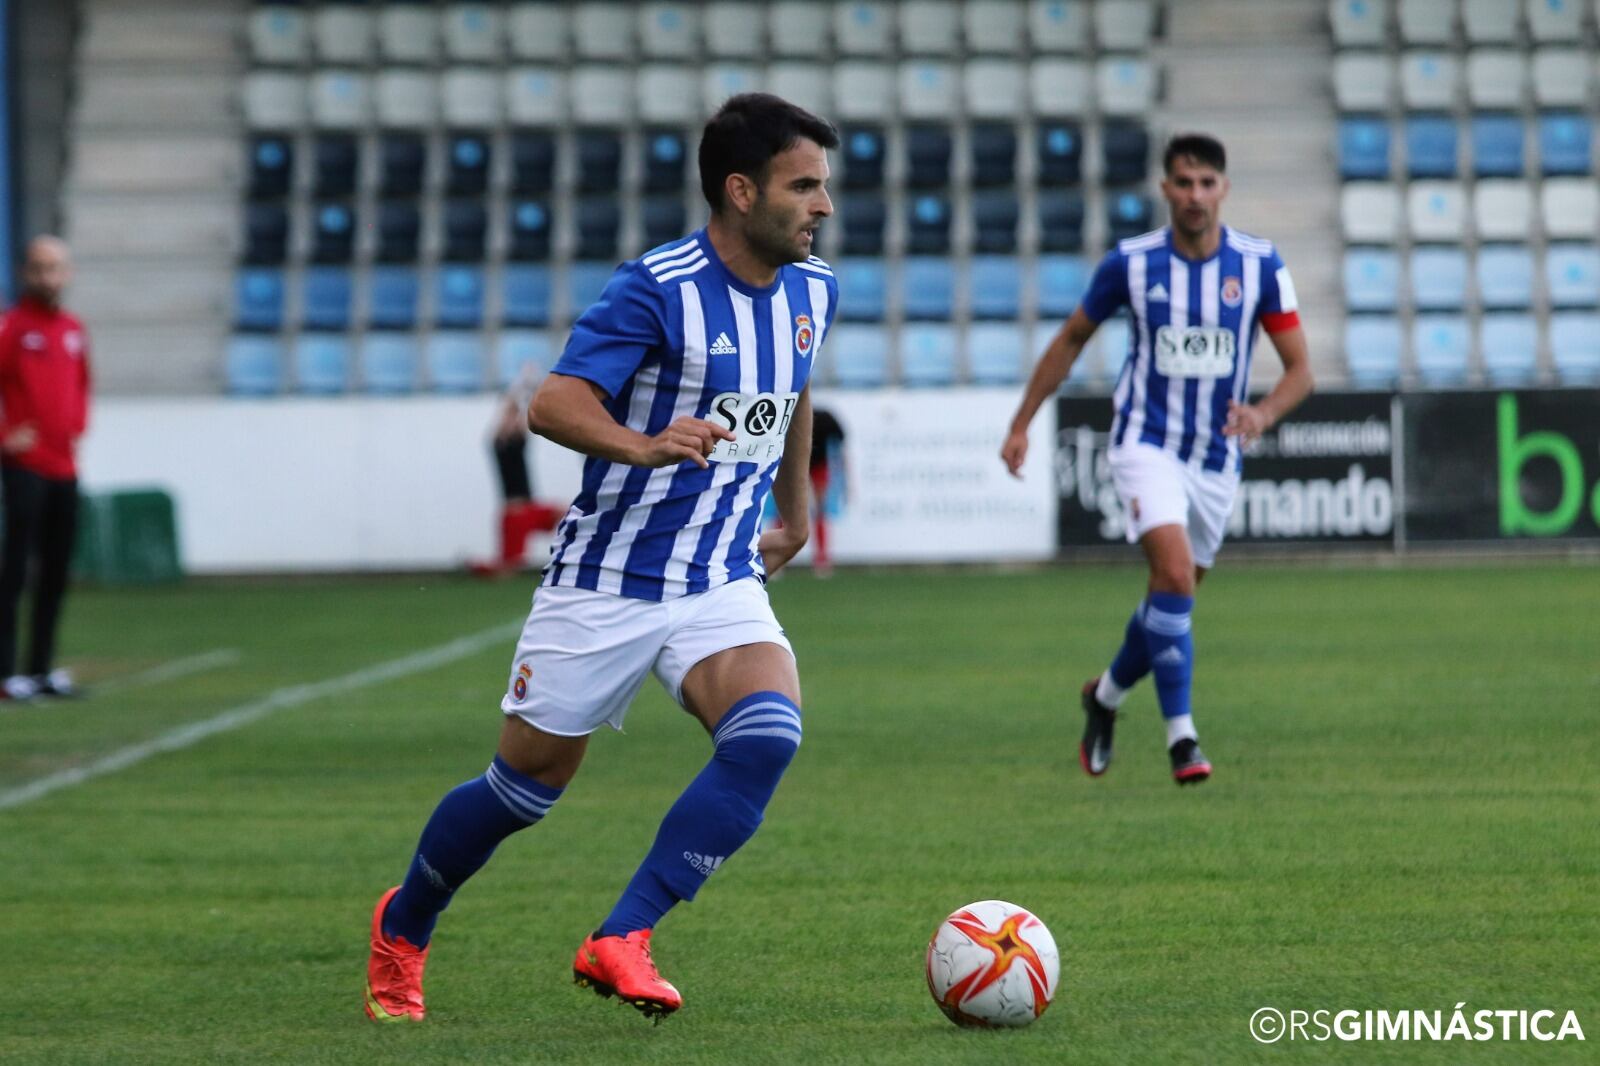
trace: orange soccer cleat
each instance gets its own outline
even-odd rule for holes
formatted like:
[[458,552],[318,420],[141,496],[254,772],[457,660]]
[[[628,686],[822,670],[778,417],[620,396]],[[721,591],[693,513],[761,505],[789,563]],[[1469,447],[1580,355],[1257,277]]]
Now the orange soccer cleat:
[[425,1014],[422,979],[429,948],[418,949],[403,938],[391,940],[383,934],[382,919],[389,901],[400,890],[398,885],[381,896],[374,912],[370,936],[371,948],[368,965],[365,1006],[367,1016],[377,1022],[404,1022],[423,1021]]
[[644,929],[621,936],[599,936],[597,931],[586,938],[577,953],[574,963],[574,981],[582,987],[591,988],[604,998],[615,995],[647,1016],[658,1020],[682,1007],[682,997],[675,987],[660,976],[652,959],[650,941],[652,930]]

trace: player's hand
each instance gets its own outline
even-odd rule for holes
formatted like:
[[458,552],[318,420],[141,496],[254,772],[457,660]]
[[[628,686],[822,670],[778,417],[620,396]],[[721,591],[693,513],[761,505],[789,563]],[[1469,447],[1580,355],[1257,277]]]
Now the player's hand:
[[38,436],[36,427],[31,423],[23,423],[11,430],[0,442],[0,450],[8,454],[19,454],[31,450],[37,442]]
[[1029,442],[1026,430],[1012,430],[1002,446],[1000,456],[1011,475],[1020,479],[1020,472],[1028,452]]
[[721,425],[693,417],[681,417],[660,433],[650,438],[633,465],[648,467],[663,467],[676,465],[684,461],[692,461],[702,468],[708,468],[707,458],[720,440],[732,441],[736,439],[733,433]]
[[793,531],[785,525],[779,525],[762,533],[758,543],[758,547],[767,576],[770,577],[790,561],[805,545],[807,538],[806,533]]
[[1239,436],[1242,445],[1248,445],[1255,441],[1270,426],[1269,419],[1256,405],[1242,405],[1230,399],[1227,417],[1223,431],[1226,436]]

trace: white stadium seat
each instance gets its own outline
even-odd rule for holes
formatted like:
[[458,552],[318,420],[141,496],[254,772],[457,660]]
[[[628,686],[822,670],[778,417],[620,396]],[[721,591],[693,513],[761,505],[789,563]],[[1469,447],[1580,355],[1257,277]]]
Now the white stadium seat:
[[963,7],[963,28],[967,48],[970,53],[1015,56],[1020,54],[1024,45],[1025,22],[1023,8],[1014,0],[969,0]]
[[352,70],[326,70],[317,72],[311,79],[310,102],[313,125],[323,129],[356,129],[366,124],[370,108],[370,87],[366,75]]
[[1024,111],[1026,104],[1026,87],[1021,66],[1015,60],[997,59],[975,59],[965,64],[963,74],[967,115],[974,118],[1013,121]]
[[633,54],[635,19],[630,6],[604,0],[586,0],[577,5],[573,19],[573,27],[576,49],[579,56],[586,59],[620,60],[631,58]]
[[708,116],[716,111],[730,96],[760,90],[763,86],[760,69],[752,65],[735,63],[716,63],[705,68],[702,80],[702,103]]
[[[833,14],[835,50],[840,55],[886,55],[891,51],[893,31],[892,6],[884,0],[840,0],[834,6]],[[813,17],[822,8],[822,4],[812,4]]]
[[378,13],[376,30],[380,55],[385,62],[405,64],[430,64],[436,61],[439,48],[439,29],[438,16],[431,6],[412,4],[391,4],[383,7]]
[[1470,44],[1484,43],[1513,44],[1517,42],[1520,17],[1518,5],[1510,0],[1463,0],[1462,15],[1467,39]]
[[558,126],[565,122],[568,114],[566,76],[559,68],[526,66],[511,69],[505,76],[505,89],[508,117],[512,124],[519,126]]
[[632,71],[624,66],[586,65],[577,68],[572,74],[569,84],[569,97],[573,117],[578,123],[605,126],[625,125],[632,117],[634,99]]
[[[820,57],[825,53],[831,40],[831,20],[826,9],[812,0],[777,0],[768,7],[768,34],[773,55],[789,57]],[[736,3],[727,6],[760,10],[760,5]]]
[[309,51],[308,23],[305,14],[298,9],[279,5],[258,7],[250,13],[248,27],[248,35],[251,57],[256,63],[292,65],[303,63],[308,57]]
[[1389,0],[1329,0],[1329,14],[1335,41],[1340,47],[1383,45],[1387,39],[1387,28],[1390,5]]
[[376,75],[374,86],[374,99],[379,126],[392,129],[427,129],[438,121],[438,90],[436,76],[427,70],[387,69]]
[[1096,65],[1095,91],[1099,110],[1105,114],[1141,116],[1150,110],[1156,99],[1156,74],[1153,64],[1143,58],[1125,57],[1112,57],[1099,60]]
[[773,93],[819,115],[829,115],[833,112],[832,82],[827,70],[818,64],[806,62],[780,62],[772,64],[768,72],[768,86]]
[[445,123],[454,127],[493,127],[499,124],[502,114],[502,76],[496,71],[485,68],[458,68],[447,71],[441,81],[442,110]]
[[1043,59],[1034,62],[1029,71],[1029,85],[1032,108],[1037,115],[1048,117],[1076,116],[1084,114],[1090,109],[1093,93],[1093,82],[1089,65],[1083,61],[1063,59]]
[[1456,0],[1400,0],[1398,15],[1401,42],[1406,45],[1450,45],[1454,40]]
[[1465,232],[1466,212],[1466,195],[1461,183],[1445,181],[1416,181],[1407,188],[1407,221],[1409,230],[1413,238],[1420,241],[1460,241]]
[[374,40],[374,27],[372,14],[365,8],[346,4],[332,4],[318,9],[312,17],[312,39],[317,58],[321,63],[336,64],[363,64],[371,58]]
[[[713,57],[754,58],[762,54],[765,31],[765,10],[763,5],[733,0],[705,3],[702,24],[706,52]],[[821,18],[812,18],[817,28],[816,37],[825,39]],[[812,48],[807,54],[813,54],[822,46],[811,42],[800,42]]]
[[678,0],[658,0],[640,5],[638,12],[638,37],[642,54],[648,57],[691,59],[700,53],[700,10],[698,5]]
[[878,62],[840,62],[835,66],[834,91],[835,109],[839,118],[848,121],[881,121],[892,115],[895,107],[894,77],[891,68]]
[[637,107],[641,120],[650,123],[681,125],[691,124],[701,117],[696,90],[697,72],[693,67],[653,64],[639,68],[636,87]]
[[1600,221],[1600,189],[1592,178],[1556,178],[1546,180],[1541,189],[1541,212],[1546,236],[1555,239],[1596,240],[1597,225]]
[[1381,52],[1347,52],[1334,56],[1334,87],[1337,106],[1344,111],[1386,111],[1392,101],[1394,92],[1394,70],[1390,59]]
[[1535,42],[1556,42],[1576,44],[1582,40],[1583,0],[1525,0],[1525,9],[1530,35]]
[[1532,62],[1533,93],[1536,105],[1540,107],[1583,107],[1587,105],[1592,77],[1591,58],[1585,51],[1573,48],[1547,48],[1535,51]]
[[1477,181],[1474,191],[1473,214],[1478,237],[1482,240],[1526,241],[1532,225],[1532,194],[1528,183],[1520,180],[1491,179]]
[[571,24],[567,7],[543,1],[511,4],[507,14],[507,30],[509,49],[513,60],[565,60],[571,52]]
[[1088,4],[1083,0],[1029,0],[1029,32],[1034,52],[1082,52],[1088,50],[1089,20]]
[[907,118],[925,120],[948,120],[959,111],[960,86],[954,65],[949,63],[917,60],[901,64],[899,70],[899,96],[901,113]]
[[1148,45],[1154,26],[1154,6],[1151,0],[1096,0],[1093,11],[1093,17],[1097,46],[1101,51],[1143,51]]
[[459,62],[495,62],[501,58],[502,48],[503,12],[498,4],[453,2],[445,6],[442,28],[445,55],[448,60]]
[[1467,82],[1469,101],[1473,107],[1484,109],[1517,109],[1521,106],[1528,77],[1527,65],[1520,52],[1512,49],[1477,49],[1469,54],[1467,62]]
[[1448,110],[1454,107],[1457,97],[1459,78],[1459,63],[1454,55],[1436,51],[1414,51],[1403,54],[1400,64],[1400,73],[1402,101],[1407,108],[1427,110]]
[[243,103],[247,127],[254,129],[293,129],[302,125],[306,118],[306,96],[304,79],[297,74],[258,71],[246,74],[243,86]]
[[1347,243],[1393,244],[1399,236],[1400,202],[1398,189],[1390,183],[1357,183],[1345,185],[1341,191],[1341,226]]
[[900,49],[901,55],[922,56],[940,56],[957,54],[961,50],[960,13],[956,0],[903,0],[897,6]]

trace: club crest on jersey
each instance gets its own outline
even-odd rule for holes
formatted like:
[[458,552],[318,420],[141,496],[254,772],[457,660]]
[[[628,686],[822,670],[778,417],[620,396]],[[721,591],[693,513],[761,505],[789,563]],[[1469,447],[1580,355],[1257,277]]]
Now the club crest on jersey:
[[1221,300],[1227,307],[1238,307],[1242,301],[1242,282],[1237,276],[1229,276],[1223,279],[1221,290]]
[[797,354],[804,357],[809,355],[813,344],[814,332],[808,315],[802,314],[795,316],[796,330],[794,340],[794,348]]
[[514,699],[519,702],[525,700],[527,693],[528,683],[531,678],[531,669],[527,663],[521,663],[518,667],[516,676],[513,683],[512,691]]

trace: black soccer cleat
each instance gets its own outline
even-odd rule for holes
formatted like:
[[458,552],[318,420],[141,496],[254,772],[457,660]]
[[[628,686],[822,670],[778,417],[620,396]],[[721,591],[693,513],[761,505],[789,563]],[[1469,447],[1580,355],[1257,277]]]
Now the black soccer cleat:
[[1204,781],[1211,775],[1212,769],[1211,765],[1193,738],[1185,738],[1172,745],[1169,752],[1174,780],[1178,785],[1197,784]]
[[1081,703],[1086,716],[1085,728],[1080,745],[1080,762],[1084,770],[1092,776],[1100,776],[1107,770],[1112,757],[1112,743],[1116,711],[1101,704],[1096,697],[1097,678],[1093,678],[1085,683],[1081,691]]

